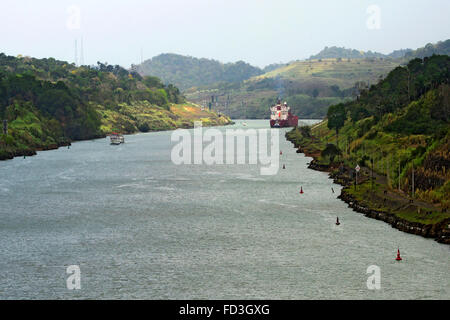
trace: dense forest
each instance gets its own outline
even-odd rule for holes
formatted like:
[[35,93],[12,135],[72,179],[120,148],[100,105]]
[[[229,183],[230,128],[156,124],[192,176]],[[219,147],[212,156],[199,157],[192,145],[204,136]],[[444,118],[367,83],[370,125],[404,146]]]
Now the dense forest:
[[[409,220],[434,223],[450,217],[450,157],[450,56],[434,55],[423,59],[415,58],[406,65],[395,68],[385,79],[360,92],[356,100],[331,106],[328,111],[327,119],[313,128],[297,128],[288,134],[290,139],[316,156],[318,166],[338,167],[342,164],[349,169],[350,178],[353,169],[357,163],[368,172],[369,177],[374,174],[378,177],[374,183],[369,179],[358,188],[350,188],[346,191],[362,201],[369,201],[368,205],[393,212]],[[402,198],[418,199],[413,205],[403,201]]]
[[36,149],[47,149],[66,144],[73,140],[79,140],[100,137],[112,131],[128,132],[168,129],[180,126],[189,126],[189,123],[180,123],[184,120],[172,112],[171,105],[184,103],[185,99],[178,88],[171,84],[166,85],[156,77],[143,77],[137,73],[120,67],[98,62],[96,66],[87,66],[77,67],[66,62],[53,59],[37,59],[26,57],[14,57],[0,54],[0,119],[8,120],[8,135],[2,134],[0,138],[0,158],[4,159],[20,154],[33,154]]
[[263,74],[262,70],[242,61],[224,64],[215,60],[202,58],[202,59],[174,54],[162,54],[144,62],[140,65],[132,67],[142,75],[152,75],[160,78],[166,83],[172,83],[183,90],[191,87],[207,85],[220,82],[240,82],[256,75]]

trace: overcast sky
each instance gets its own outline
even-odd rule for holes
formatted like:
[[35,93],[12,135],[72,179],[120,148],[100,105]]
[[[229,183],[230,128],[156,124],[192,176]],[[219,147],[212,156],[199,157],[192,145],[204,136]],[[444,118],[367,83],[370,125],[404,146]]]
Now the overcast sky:
[[429,43],[450,38],[450,0],[347,0],[343,1],[331,0],[162,0],[77,0],[70,1],[29,0],[0,0],[0,51],[10,55],[27,55],[35,57],[52,57],[73,62],[75,54],[75,39],[78,39],[78,50],[83,36],[85,64],[91,64],[101,61],[128,67],[133,63],[140,63],[142,50],[145,60],[161,53],[176,53],[198,57],[212,58],[224,62],[242,60],[261,67],[273,63],[307,58],[327,46],[342,46],[366,51],[370,50],[385,53],[402,48],[417,48]]

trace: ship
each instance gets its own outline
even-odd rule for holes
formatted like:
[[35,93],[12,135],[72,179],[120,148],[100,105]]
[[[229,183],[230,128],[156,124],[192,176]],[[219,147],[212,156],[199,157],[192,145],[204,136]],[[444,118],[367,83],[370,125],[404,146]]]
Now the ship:
[[270,108],[271,113],[270,120],[270,124],[271,128],[293,127],[298,126],[298,116],[293,115],[290,110],[292,109],[287,105],[287,102],[284,102],[282,105],[280,100],[278,100],[277,104]]
[[123,135],[114,132],[110,134],[110,141],[111,145],[119,145],[125,142],[124,139]]

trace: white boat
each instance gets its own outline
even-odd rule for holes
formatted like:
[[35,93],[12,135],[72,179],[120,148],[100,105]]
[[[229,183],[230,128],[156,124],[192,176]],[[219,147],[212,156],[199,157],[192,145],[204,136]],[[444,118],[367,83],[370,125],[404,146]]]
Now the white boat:
[[124,143],[124,139],[123,135],[116,133],[111,133],[110,137],[110,141],[111,145],[120,145],[120,144]]

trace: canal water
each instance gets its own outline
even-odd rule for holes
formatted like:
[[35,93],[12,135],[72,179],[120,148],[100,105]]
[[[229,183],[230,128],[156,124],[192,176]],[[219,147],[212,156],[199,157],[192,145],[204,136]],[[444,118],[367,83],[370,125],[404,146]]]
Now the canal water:
[[[284,137],[285,129],[280,129],[280,166],[287,165],[274,176],[262,176],[258,165],[174,165],[171,160],[171,131],[126,136],[126,144],[112,147],[106,139],[74,143],[71,148],[40,152],[36,156],[0,162],[0,299],[450,299],[450,247],[422,237],[400,232],[383,222],[367,218],[349,209],[346,204],[337,199],[341,189],[324,173],[306,169],[311,159],[299,154]],[[77,264],[80,268],[81,290],[68,290],[66,267]],[[367,268],[373,265],[380,267],[381,289],[369,290],[367,286]],[[234,126],[218,128],[222,130],[235,128],[250,129],[267,128],[267,121],[247,121],[247,127],[239,119]],[[401,263],[394,261],[399,246],[403,259]],[[342,223],[339,227],[335,225],[337,215]],[[299,194],[301,186],[305,193]]]

